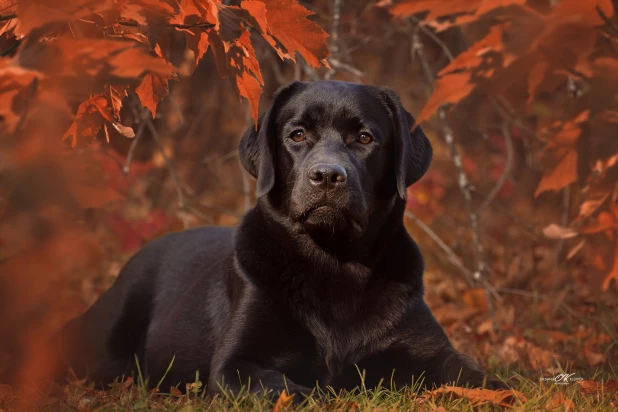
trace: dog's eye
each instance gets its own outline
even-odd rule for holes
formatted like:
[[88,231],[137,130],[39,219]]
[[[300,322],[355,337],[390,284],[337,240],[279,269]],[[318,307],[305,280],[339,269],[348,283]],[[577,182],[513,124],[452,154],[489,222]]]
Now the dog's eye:
[[368,144],[372,142],[373,141],[373,137],[367,133],[361,133],[358,138],[357,141],[362,144]]
[[304,131],[300,130],[295,130],[297,131],[292,132],[290,136],[291,139],[296,142],[300,142],[305,140],[305,136]]

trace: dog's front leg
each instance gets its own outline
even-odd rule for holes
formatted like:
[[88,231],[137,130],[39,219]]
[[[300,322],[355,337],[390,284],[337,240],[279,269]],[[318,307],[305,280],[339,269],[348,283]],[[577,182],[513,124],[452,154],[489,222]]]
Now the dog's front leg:
[[244,391],[277,397],[285,390],[287,394],[295,395],[294,400],[296,403],[302,401],[308,396],[312,394],[312,389],[296,384],[287,378],[281,373],[274,370],[263,368],[254,361],[246,360],[231,360],[223,362],[221,366],[213,370],[209,379],[207,391],[211,395],[224,391],[235,396]]
[[437,381],[441,384],[454,384],[459,386],[484,387],[488,389],[509,389],[509,387],[501,381],[487,377],[479,365],[466,355],[458,352],[449,345],[436,358],[434,362],[437,363],[436,368],[441,373]]
[[469,357],[455,350],[441,327],[435,319],[426,304],[423,302],[418,304],[410,314],[408,321],[409,328],[406,333],[406,341],[409,353],[411,357],[410,362],[422,365],[425,375],[425,386],[429,388],[446,384],[462,386],[480,387],[484,386],[489,389],[508,389],[507,385],[498,380],[488,378],[480,366]]

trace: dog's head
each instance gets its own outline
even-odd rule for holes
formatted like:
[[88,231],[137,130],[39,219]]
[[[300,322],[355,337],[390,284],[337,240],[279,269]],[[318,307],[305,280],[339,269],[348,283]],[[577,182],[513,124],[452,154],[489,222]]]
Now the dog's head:
[[420,127],[410,132],[414,119],[402,106],[396,94],[389,89],[336,81],[307,83],[295,82],[277,92],[271,108],[259,117],[257,129],[251,126],[243,136],[240,145],[240,159],[247,171],[257,179],[257,195],[259,200],[266,195],[275,208],[310,233],[321,232],[329,233],[344,232],[356,237],[362,234],[371,215],[386,207],[391,207],[396,197],[405,200],[407,187],[422,177],[431,162],[432,147]]

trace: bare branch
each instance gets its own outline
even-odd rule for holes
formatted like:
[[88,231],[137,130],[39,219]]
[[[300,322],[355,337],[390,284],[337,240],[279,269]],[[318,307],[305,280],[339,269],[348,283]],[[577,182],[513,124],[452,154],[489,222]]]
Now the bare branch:
[[[515,110],[507,99],[503,95],[499,94],[494,101],[492,98],[492,102],[494,102],[494,107],[499,111],[503,118],[508,119],[531,137],[535,139],[536,141],[541,142],[541,140],[536,133],[524,124],[521,119],[518,118],[515,113]],[[496,103],[499,102],[503,107]]]
[[[130,167],[134,153],[145,128],[146,124],[144,120],[140,118],[140,123],[136,134],[130,146],[128,151],[127,156],[124,167],[122,169],[124,175],[126,176],[130,171]],[[146,111],[145,116],[149,115]]]
[[503,171],[495,186],[490,192],[485,200],[478,210],[479,214],[487,207],[488,207],[500,191],[506,182],[512,170],[514,162],[514,151],[512,137],[509,128],[509,123],[505,120],[502,125],[502,132],[506,145],[506,163]]
[[206,215],[193,206],[189,204],[187,204],[187,211],[197,217],[209,224],[213,224],[214,222],[212,218]]
[[329,40],[331,56],[328,60],[332,68],[324,76],[325,79],[328,80],[332,78],[336,71],[336,66],[334,63],[335,61],[339,63],[340,53],[339,37],[339,33],[341,13],[341,6],[342,0],[333,0],[332,5],[332,22],[330,34],[330,42]]
[[[186,25],[182,24],[166,24],[167,27],[172,27],[180,29],[190,29],[195,28],[207,30],[215,27],[215,24],[209,23],[197,23],[191,24]],[[122,26],[135,27],[139,27],[138,23],[133,21],[121,21],[117,23]]]
[[416,27],[422,31],[432,39],[443,51],[446,56],[451,62],[455,59],[452,53],[447,45],[431,30],[424,25],[422,23],[417,17],[412,16],[410,19],[415,23]]
[[186,204],[180,182],[176,172],[172,165],[170,160],[166,154],[161,140],[158,132],[154,126],[151,116],[147,116],[146,122],[148,127],[156,141],[161,153],[163,159],[169,171],[177,193],[178,199],[178,205],[180,209],[186,209]]
[[0,21],[6,21],[11,20],[17,18],[17,14],[13,13],[12,14],[2,15],[0,15]]
[[[563,207],[562,211],[561,224],[563,227],[567,227],[569,222],[570,191],[568,185],[562,190],[563,200]],[[564,248],[565,239],[561,238],[558,243],[556,248],[555,257],[555,263],[557,268],[560,268],[560,256]],[[556,271],[554,278],[554,288],[558,283],[558,279],[559,271]]]
[[615,25],[603,11],[599,5],[595,6],[595,7],[599,15],[604,21],[610,29],[611,30],[611,34],[618,35],[618,29]]
[[327,72],[324,76],[325,79],[331,79],[338,69],[347,71],[358,78],[360,78],[364,76],[363,72],[349,64],[342,61],[340,42],[340,30],[341,12],[342,0],[333,0],[332,7],[332,22],[330,36],[330,46],[331,56],[328,60],[331,67],[331,70]]
[[404,215],[411,220],[429,236],[445,253],[449,261],[456,267],[472,282],[474,281],[473,272],[467,268],[463,262],[451,248],[433,231],[430,227],[420,220],[417,216],[410,212],[411,211],[406,210]]
[[[514,222],[520,226],[528,233],[534,237],[539,239],[539,235],[535,232],[533,228],[524,222],[512,213],[509,208],[506,207],[500,202],[495,199],[488,204],[494,206],[498,206],[500,210],[504,213]],[[470,186],[469,188],[472,193],[480,197],[486,201],[487,200],[487,196],[478,190],[476,187]]]
[[477,261],[477,270],[473,276],[475,280],[479,281],[483,284],[489,313],[491,317],[494,330],[497,330],[498,326],[491,296],[491,291],[497,300],[501,300],[494,289],[487,280],[488,268],[485,261],[484,248],[481,238],[480,226],[477,213],[473,210],[472,198],[469,181],[466,174],[454,140],[454,134],[448,123],[445,106],[443,104],[439,109],[438,114],[442,124],[444,138],[450,150],[452,160],[458,172],[458,183],[464,199],[469,218],[471,228],[472,238],[475,249]]
[[[446,142],[451,152],[451,156],[457,170],[459,186],[463,194],[470,221],[471,230],[477,259],[477,270],[473,274],[473,279],[480,282],[483,286],[493,329],[497,330],[498,326],[492,300],[492,296],[499,302],[501,299],[487,279],[488,268],[485,262],[483,245],[480,234],[480,229],[477,215],[472,206],[472,199],[469,182],[465,173],[459,154],[455,145],[453,132],[448,123],[446,116],[446,110],[444,104],[439,110],[438,114],[442,124],[443,134]],[[418,56],[428,84],[433,84],[434,76],[424,53],[424,46],[418,34],[420,24],[416,24],[412,32],[412,54]]]
[[185,210],[187,204],[184,197],[183,190],[176,172],[169,158],[165,152],[160,136],[154,125],[148,109],[139,107],[139,106],[135,100],[132,109],[134,114],[142,119],[140,126],[144,124],[148,127],[158,146],[163,159],[169,172],[175,187],[177,194],[179,208]]
[[428,84],[433,85],[434,79],[433,71],[432,70],[424,53],[424,46],[418,34],[419,29],[420,25],[416,25],[412,31],[411,36],[411,52],[413,57],[418,56],[425,76]]
[[331,39],[331,45],[330,49],[332,57],[338,58],[340,52],[339,35],[341,12],[342,0],[333,0],[333,4],[332,13],[333,18],[330,35]]

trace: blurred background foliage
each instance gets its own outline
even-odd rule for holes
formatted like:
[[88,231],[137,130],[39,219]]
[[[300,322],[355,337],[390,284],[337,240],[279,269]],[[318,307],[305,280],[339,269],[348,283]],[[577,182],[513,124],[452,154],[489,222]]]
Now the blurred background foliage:
[[435,159],[426,177],[410,188],[406,224],[427,258],[426,293],[430,306],[457,346],[487,366],[499,363],[550,373],[558,366],[601,368],[617,362],[618,212],[618,55],[618,20],[612,0],[466,0],[422,1],[262,0],[228,1],[104,0],[95,3],[83,0],[0,0],[0,111],[2,122],[0,143],[0,373],[14,361],[22,362],[22,382],[43,377],[53,360],[46,357],[44,340],[69,318],[82,312],[110,286],[127,258],[144,243],[168,232],[203,225],[234,225],[255,202],[253,181],[238,163],[237,144],[244,129],[253,125],[252,117],[268,106],[276,89],[294,80],[336,79],[392,87],[421,124],[434,146]]

